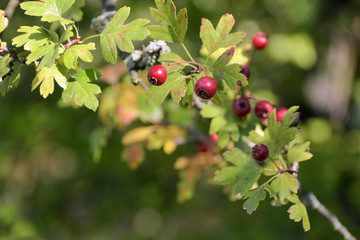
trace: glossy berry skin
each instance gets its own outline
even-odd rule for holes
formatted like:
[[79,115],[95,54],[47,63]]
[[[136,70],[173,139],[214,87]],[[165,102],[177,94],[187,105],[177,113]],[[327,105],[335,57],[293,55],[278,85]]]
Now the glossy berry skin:
[[242,68],[243,69],[239,72],[245,75],[248,80],[250,76],[250,70],[248,65],[243,65]]
[[218,141],[218,134],[213,134],[209,135],[210,140],[215,143]]
[[204,153],[209,152],[211,151],[211,147],[209,143],[205,142],[201,142],[197,144],[196,148],[197,152],[202,152]]
[[255,160],[260,161],[264,161],[269,155],[269,151],[266,145],[262,144],[256,144],[252,149],[252,155]]
[[287,113],[288,109],[286,108],[279,108],[278,110],[277,108],[276,115],[277,122],[281,122],[286,113]]
[[260,119],[266,119],[268,118],[270,114],[273,109],[273,105],[267,101],[259,101],[256,105],[254,111],[255,111],[255,115]]
[[165,67],[161,65],[156,65],[151,68],[150,69],[147,76],[149,82],[153,85],[161,85],[166,82],[167,76],[167,71]]
[[203,77],[202,77],[196,82],[195,87],[195,92],[197,95],[198,96],[203,99],[209,99],[213,97],[216,94],[217,90],[217,85],[216,81],[212,78],[207,76]]
[[263,32],[259,32],[255,34],[252,41],[253,47],[258,50],[265,48],[268,42],[268,38],[266,34]]
[[248,99],[244,97],[240,97],[242,98],[236,99],[234,100],[232,108],[235,115],[237,115],[239,117],[244,117],[251,112],[251,107]]

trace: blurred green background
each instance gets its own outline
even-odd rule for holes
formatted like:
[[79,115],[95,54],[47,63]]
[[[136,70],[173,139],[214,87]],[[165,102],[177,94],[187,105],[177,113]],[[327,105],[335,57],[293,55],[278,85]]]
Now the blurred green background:
[[[146,161],[136,170],[131,170],[121,159],[121,131],[113,131],[100,162],[93,162],[89,139],[94,130],[101,126],[97,113],[82,108],[78,109],[58,107],[61,94],[59,89],[45,100],[36,91],[30,93],[30,85],[35,73],[28,69],[28,79],[22,81],[19,87],[0,100],[0,239],[155,239],[159,240],[187,239],[342,239],[317,212],[309,209],[311,232],[304,233],[300,224],[289,221],[286,206],[279,209],[271,207],[268,198],[263,202],[257,211],[250,216],[243,210],[241,202],[230,202],[220,187],[207,184],[206,179],[200,181],[194,198],[182,204],[176,203],[176,186],[179,175],[172,165],[181,152],[168,156],[159,151],[149,152]],[[266,50],[256,53],[250,65],[251,73],[249,88],[257,97],[268,99],[280,106],[300,105],[304,139],[310,140],[313,159],[301,165],[299,177],[304,186],[315,194],[349,229],[356,236],[360,236],[360,76],[359,70],[360,0],[243,0],[174,0],[178,8],[188,8],[189,24],[186,43],[193,55],[198,55],[200,47],[199,31],[201,18],[205,17],[216,23],[222,14],[228,12],[234,15],[236,22],[235,29],[248,32],[244,44],[251,42],[253,34],[260,30],[267,33],[270,40]],[[39,18],[26,16],[18,7],[2,39],[8,42],[14,37],[19,26],[40,24]],[[101,14],[102,9],[100,0],[86,0],[83,19],[79,23],[80,35],[88,37],[91,18]],[[154,5],[153,1],[117,1],[117,8],[127,5],[132,7],[130,19],[141,17],[152,19],[147,8]],[[94,66],[105,65],[99,53],[95,53]],[[4,9],[9,0],[0,0],[0,9]],[[181,51],[177,46],[171,45],[174,51]]]

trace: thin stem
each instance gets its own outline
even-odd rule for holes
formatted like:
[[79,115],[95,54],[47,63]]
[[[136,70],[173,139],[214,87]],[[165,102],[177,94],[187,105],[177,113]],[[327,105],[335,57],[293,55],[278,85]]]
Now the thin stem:
[[201,69],[201,72],[202,70],[207,77],[208,75],[205,70],[202,66],[202,65],[196,62],[188,61],[180,61],[182,62],[179,62],[169,63],[165,65],[167,66],[179,64],[193,64],[197,66]]
[[97,34],[95,35],[90,36],[86,38],[81,42],[85,42],[89,40],[100,36],[102,34]]
[[339,232],[343,237],[344,239],[349,240],[356,240],[356,239],[349,231],[339,220],[336,216],[327,209],[317,198],[313,193],[306,190],[299,184],[300,186],[300,190],[303,195],[302,201],[305,205],[313,208],[314,209],[319,213],[333,226],[335,231]]
[[270,156],[269,158],[276,167],[280,173],[281,169],[280,168],[276,163]]
[[80,37],[79,36],[79,33],[77,28],[74,21],[73,23],[72,21],[72,25],[75,30],[76,34],[76,38]]
[[10,19],[13,15],[14,12],[16,8],[19,4],[19,0],[10,0],[6,8],[5,9],[6,16],[8,19],[9,21]]
[[181,44],[186,53],[192,62],[196,62],[195,61],[192,57],[190,53],[187,49],[183,42],[181,42]]

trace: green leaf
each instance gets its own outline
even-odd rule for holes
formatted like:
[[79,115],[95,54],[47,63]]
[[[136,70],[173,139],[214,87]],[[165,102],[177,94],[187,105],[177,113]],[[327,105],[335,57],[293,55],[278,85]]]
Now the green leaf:
[[183,80],[178,82],[171,90],[171,96],[173,100],[178,104],[185,95],[187,88],[186,80],[184,77]]
[[262,186],[254,190],[248,192],[244,197],[248,199],[243,203],[243,209],[247,211],[248,214],[252,214],[257,208],[259,206],[259,202],[265,199],[266,196],[266,192],[264,188],[266,186]]
[[235,184],[232,191],[235,195],[239,193],[243,195],[249,191],[253,185],[257,182],[261,175],[262,170],[260,166],[256,163],[252,157],[245,153],[241,150],[237,148],[230,151],[226,151],[224,154],[225,159],[230,162],[234,164],[235,166],[226,167],[222,169],[215,172],[214,180],[219,182],[224,185],[229,184],[235,181]]
[[280,200],[283,201],[284,199],[289,197],[290,194],[291,196],[291,192],[296,193],[297,193],[298,189],[298,185],[296,181],[294,176],[289,173],[286,172],[281,174],[272,181],[270,185],[274,192],[278,193],[279,195]]
[[200,115],[204,118],[213,118],[224,114],[224,109],[216,105],[212,104],[208,104],[200,111]]
[[95,95],[101,93],[101,90],[99,86],[90,82],[99,78],[101,74],[94,69],[88,69],[78,72],[72,76],[75,80],[68,82],[67,88],[63,91],[62,98],[64,102],[68,102],[72,100],[78,105],[82,106],[84,104],[88,108],[94,111],[97,109],[99,102]]
[[244,74],[240,74],[241,68],[239,64],[232,64],[228,65],[228,64],[231,60],[234,54],[234,48],[230,48],[221,55],[216,61],[211,68],[211,70],[214,76],[214,78],[217,82],[219,86],[223,86],[222,81],[221,83],[222,80],[226,82],[226,83],[230,88],[235,90],[237,87],[237,81],[241,81],[243,87],[247,85],[248,83],[246,78]]
[[73,29],[74,28],[70,25],[71,26],[68,26],[61,36],[59,42],[60,43],[62,43],[66,41],[73,36],[74,36]]
[[93,57],[90,51],[96,49],[94,43],[90,43],[86,44],[72,45],[70,48],[65,51],[64,58],[64,63],[67,68],[71,69],[75,69],[78,63],[78,58],[79,58],[85,62],[91,62],[93,61]]
[[217,143],[220,148],[222,148],[226,147],[230,140],[230,137],[228,132],[226,131],[220,131],[218,134],[218,139]]
[[10,60],[10,56],[11,55],[7,54],[1,58],[0,61],[0,77],[1,77],[7,74],[10,70],[9,66]]
[[289,150],[287,154],[287,158],[290,163],[297,162],[301,162],[307,160],[309,160],[313,155],[305,150],[310,146],[310,142],[306,142],[303,144],[297,144],[292,146]]
[[203,46],[209,51],[209,55],[216,51],[217,49],[239,44],[243,40],[245,36],[245,32],[240,32],[230,33],[235,23],[234,17],[230,14],[224,14],[220,20],[215,30],[211,22],[207,19],[203,18],[202,23],[200,30],[200,37],[203,43]]
[[[18,86],[20,77],[21,70],[25,65],[21,63],[17,62],[16,61],[12,67],[13,70],[10,75],[9,75],[1,82],[0,83],[0,94],[3,96],[5,96],[7,92],[8,93],[11,88],[15,86],[15,87]],[[1,62],[0,64],[0,72],[2,68],[3,69],[1,66]]]
[[30,64],[38,59],[42,58],[42,59],[37,67],[38,70],[45,66],[47,67],[51,67],[54,63],[55,59],[59,56],[59,44],[52,44],[48,45],[45,45],[37,48],[32,52],[28,55],[27,59],[26,64]]
[[66,79],[55,65],[50,66],[52,67],[43,67],[37,74],[32,83],[32,91],[38,87],[41,83],[40,90],[40,94],[45,98],[50,94],[52,94],[54,90],[54,79],[58,84],[58,85],[64,89],[66,89],[67,85],[67,81]]
[[308,216],[306,207],[302,203],[299,199],[297,195],[293,195],[291,196],[293,197],[288,199],[295,204],[291,206],[288,210],[289,216],[289,218],[295,221],[296,222],[298,222],[302,220],[302,223],[304,231],[309,231],[310,229],[310,222]]
[[148,36],[149,32],[146,27],[143,26],[150,22],[146,19],[137,19],[129,23],[124,25],[125,20],[127,19],[130,13],[130,7],[122,7],[114,16],[104,30],[100,35],[100,41],[103,57],[104,55],[105,60],[113,64],[117,61],[117,57],[118,53],[117,50],[117,46],[121,51],[128,52],[134,52],[134,48],[132,40],[144,40]]
[[69,10],[67,10],[63,16],[68,19],[71,19],[75,21],[76,22],[80,22],[82,19],[83,15],[83,11],[81,9],[84,5],[85,7],[85,0],[76,0]]
[[277,122],[276,117],[276,109],[273,110],[270,115],[268,119],[268,130],[271,141],[270,142],[270,146],[269,146],[272,152],[277,153],[287,144],[293,140],[298,135],[299,131],[298,129],[294,127],[290,127],[290,126],[297,116],[296,110],[298,109],[298,106],[294,106],[289,109],[284,117],[283,116],[282,122]]
[[20,6],[24,11],[25,9],[25,14],[32,16],[41,16],[41,21],[51,22],[60,21],[61,24],[68,24],[72,23],[72,21],[64,18],[62,17],[64,12],[68,10],[73,4],[76,0],[42,0],[42,2],[32,1],[24,2],[20,4]]
[[212,134],[219,132],[223,127],[225,127],[228,122],[224,117],[225,116],[219,115],[221,116],[214,117],[211,121],[210,126],[209,133]]
[[4,11],[0,9],[0,33],[4,31],[4,30],[8,25],[8,18],[5,17],[5,13]]
[[159,57],[158,61],[161,62],[180,62],[185,61],[182,57],[175,53],[171,52],[167,53],[166,53],[160,57]]
[[16,37],[12,40],[12,44],[17,47],[20,47],[24,45],[24,49],[29,51],[33,51],[39,47],[50,42],[58,42],[58,37],[56,33],[50,30],[46,29],[42,27],[36,26],[28,27],[30,26],[22,26],[16,31],[25,33]]
[[147,103],[148,105],[152,104],[161,105],[164,100],[171,90],[179,86],[185,82],[185,80],[186,76],[183,75],[178,72],[172,72],[168,74],[168,76],[167,80],[163,85],[159,86],[154,86],[149,89],[148,94],[148,99]]
[[163,27],[155,26],[149,26],[149,30],[151,31],[151,37],[156,39],[160,39],[171,42],[178,41],[182,43],[186,34],[188,23],[188,17],[186,8],[181,9],[177,15],[176,8],[172,0],[155,0],[156,5],[158,9],[150,8],[150,13],[157,21],[163,25]]

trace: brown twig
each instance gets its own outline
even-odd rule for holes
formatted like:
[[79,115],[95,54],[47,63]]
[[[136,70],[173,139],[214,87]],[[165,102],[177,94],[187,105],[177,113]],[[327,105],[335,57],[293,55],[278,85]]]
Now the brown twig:
[[13,15],[16,8],[19,4],[20,1],[18,0],[10,0],[6,8],[5,7],[5,12],[6,16],[10,21],[10,19]]

